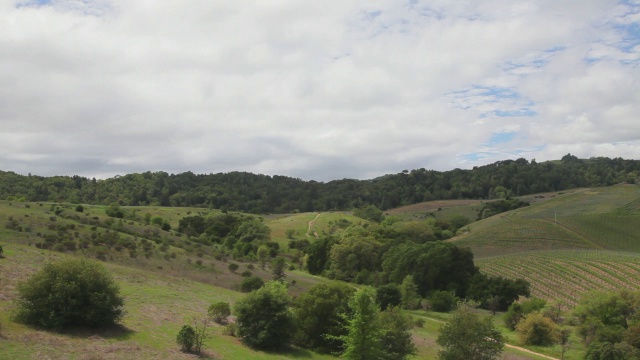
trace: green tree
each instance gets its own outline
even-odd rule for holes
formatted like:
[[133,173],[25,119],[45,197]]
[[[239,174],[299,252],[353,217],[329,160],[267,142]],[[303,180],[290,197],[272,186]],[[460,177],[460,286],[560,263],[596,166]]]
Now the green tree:
[[440,333],[436,341],[442,348],[438,355],[441,360],[490,360],[497,359],[501,353],[504,346],[504,342],[502,334],[495,328],[490,317],[483,319],[479,318],[473,311],[473,307],[468,303],[461,303],[458,307],[450,321],[441,327]]
[[517,325],[516,330],[519,339],[523,344],[528,345],[549,346],[554,344],[558,336],[556,325],[551,319],[545,317],[538,311],[527,314]]
[[347,335],[343,336],[344,346],[343,358],[353,360],[362,360],[379,359],[384,355],[382,345],[379,341],[383,334],[379,320],[379,309],[375,301],[375,290],[370,287],[364,287],[356,291],[356,292],[348,304],[352,314],[347,323],[346,328],[348,331]]
[[403,280],[400,286],[401,298],[401,304],[403,309],[414,309],[415,307],[416,300],[418,297],[418,293],[417,295],[418,288],[413,279],[413,275],[407,275]]
[[231,315],[231,311],[229,303],[224,301],[220,301],[210,305],[208,309],[208,315],[213,321],[217,323],[222,324],[226,323],[227,318]]
[[277,257],[272,263],[271,267],[273,279],[279,281],[285,278],[286,276],[285,272],[286,262],[284,258],[282,257]]
[[454,309],[456,305],[457,299],[454,293],[450,291],[442,291],[438,290],[432,292],[429,299],[429,303],[431,307],[431,310],[438,312],[448,312]]
[[316,285],[300,296],[292,303],[297,330],[295,338],[295,343],[303,347],[326,353],[337,352],[342,348],[343,342],[340,337],[346,335],[346,319],[344,314],[349,314],[349,301],[355,291],[353,287],[343,283],[333,282],[329,283]]
[[626,360],[627,358],[622,350],[616,347],[613,343],[607,342],[592,342],[588,347],[585,356],[585,360]]
[[0,244],[0,258],[4,258],[4,255],[3,248]]
[[380,313],[380,323],[383,333],[380,340],[384,354],[381,358],[387,360],[404,360],[415,354],[417,350],[412,340],[412,336],[411,331],[413,324],[409,316],[402,314],[398,307],[394,307],[386,310]]
[[267,263],[270,256],[270,248],[265,245],[261,245],[258,249],[256,254],[259,262],[262,269],[264,269],[266,264]]
[[240,286],[242,292],[250,292],[259,289],[265,285],[265,283],[263,279],[257,276],[253,275],[243,279]]
[[388,308],[399,306],[402,300],[402,295],[399,286],[395,284],[391,283],[390,284],[382,285],[376,289],[376,301],[381,309],[385,310]]
[[268,283],[263,287],[247,295],[236,303],[235,310],[239,334],[245,344],[253,348],[268,350],[280,349],[289,345],[294,329],[294,322],[289,306],[291,299],[287,293],[286,285],[276,281]]
[[25,323],[50,328],[62,328],[70,326],[83,326],[96,327],[114,324],[122,318],[124,312],[122,308],[124,303],[123,299],[119,294],[119,288],[104,267],[98,263],[82,259],[78,260],[73,259],[46,264],[40,271],[18,286],[18,307],[16,319]]

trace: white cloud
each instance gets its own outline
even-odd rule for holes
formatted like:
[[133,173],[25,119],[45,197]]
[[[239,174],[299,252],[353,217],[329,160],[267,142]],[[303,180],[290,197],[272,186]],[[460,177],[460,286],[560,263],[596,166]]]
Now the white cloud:
[[[578,4],[552,1],[511,2],[504,0],[476,2],[422,1],[338,1],[320,2],[280,1],[240,2],[197,0],[186,3],[173,0],[18,1],[0,3],[0,168],[24,173],[102,176],[149,170],[205,173],[238,170],[325,180],[347,177],[367,178],[401,170],[422,167],[444,170],[526,155],[541,160],[560,157],[570,151],[579,156],[636,156],[640,153],[639,102],[638,46],[629,48],[629,33],[621,30],[638,24],[638,4],[594,0]],[[511,141],[486,147],[493,134],[516,129],[518,134]]]

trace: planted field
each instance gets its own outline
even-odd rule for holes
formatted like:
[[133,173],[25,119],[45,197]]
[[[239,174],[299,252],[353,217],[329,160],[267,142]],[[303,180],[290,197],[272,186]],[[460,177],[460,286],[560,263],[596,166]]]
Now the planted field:
[[510,278],[523,278],[530,282],[533,296],[549,300],[560,299],[572,305],[585,293],[592,290],[598,290],[628,288],[636,290],[640,289],[640,254],[622,252],[581,250],[583,251],[547,251],[495,257],[477,260],[477,264],[483,272],[493,275],[498,275]]

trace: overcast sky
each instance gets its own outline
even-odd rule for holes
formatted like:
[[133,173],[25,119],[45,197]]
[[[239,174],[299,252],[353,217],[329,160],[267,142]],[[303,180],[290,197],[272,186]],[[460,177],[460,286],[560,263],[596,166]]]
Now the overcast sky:
[[523,1],[505,0],[470,1],[274,0],[237,1],[225,0],[0,0],[0,170],[41,175],[78,175],[101,178],[147,171],[210,173],[242,171],[325,181],[344,178],[366,179],[416,168],[450,170],[523,157],[539,161],[558,159],[568,153],[584,158],[599,156],[640,159],[640,0]]

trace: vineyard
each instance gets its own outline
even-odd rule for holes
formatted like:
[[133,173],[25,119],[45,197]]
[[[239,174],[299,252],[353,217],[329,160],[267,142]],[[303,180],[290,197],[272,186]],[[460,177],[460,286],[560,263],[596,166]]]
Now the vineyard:
[[525,279],[531,283],[532,296],[547,299],[561,300],[570,305],[574,305],[581,295],[591,290],[598,289],[617,289],[621,288],[640,289],[640,254],[622,252],[600,251],[590,251],[548,251],[505,256],[478,260],[477,263],[483,272],[493,275],[498,275],[513,278],[520,277]]
[[555,196],[551,199],[507,213],[498,215],[471,225],[468,232],[451,240],[457,245],[470,248],[480,269],[487,274],[504,276],[510,278],[524,278],[531,283],[532,295],[549,300],[563,300],[569,305],[574,304],[582,294],[591,290],[617,289],[621,288],[640,289],[640,186],[619,185],[607,188],[585,189]]

